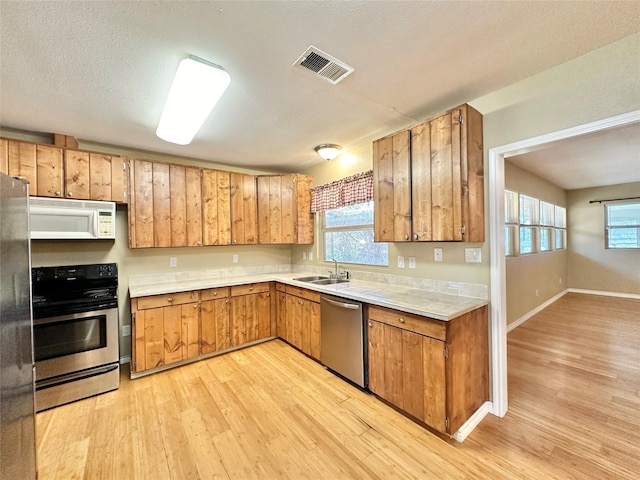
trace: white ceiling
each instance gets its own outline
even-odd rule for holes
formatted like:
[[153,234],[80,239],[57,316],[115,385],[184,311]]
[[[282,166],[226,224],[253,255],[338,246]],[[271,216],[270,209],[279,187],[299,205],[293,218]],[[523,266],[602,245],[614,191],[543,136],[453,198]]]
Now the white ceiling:
[[[0,5],[0,123],[5,128],[74,135],[81,140],[204,159],[218,163],[269,170],[298,171],[321,161],[312,148],[321,143],[339,143],[347,150],[450,107],[467,102],[639,31],[640,2],[488,1],[283,1],[279,2],[141,1],[118,2],[1,0]],[[231,75],[232,84],[191,145],[182,146],[167,143],[154,136],[158,119],[179,60],[191,54],[223,66]],[[355,67],[355,72],[336,86],[291,65],[310,44]]]
[[510,157],[508,161],[566,190],[570,190],[636,182],[640,182],[640,122],[621,127],[614,128],[546,144],[526,153]]

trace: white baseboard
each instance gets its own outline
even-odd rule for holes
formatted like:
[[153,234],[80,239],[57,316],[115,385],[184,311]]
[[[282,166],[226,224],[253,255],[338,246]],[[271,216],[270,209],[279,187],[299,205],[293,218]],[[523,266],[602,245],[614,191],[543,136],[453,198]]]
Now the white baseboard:
[[600,291],[583,289],[579,289],[569,288],[567,292],[574,293],[586,294],[595,295],[615,297],[635,299],[640,299],[640,294],[625,293],[605,291]]
[[120,357],[119,363],[121,364],[125,364],[130,363],[131,359],[131,357],[129,356],[122,356],[124,357]]
[[454,439],[459,442],[463,442],[482,420],[488,414],[493,412],[493,406],[492,402],[488,401],[480,406],[476,411],[460,428],[453,436]]
[[568,289],[561,292],[527,313],[515,321],[507,325],[507,333],[526,322],[529,319],[556,301],[570,291],[572,291]]

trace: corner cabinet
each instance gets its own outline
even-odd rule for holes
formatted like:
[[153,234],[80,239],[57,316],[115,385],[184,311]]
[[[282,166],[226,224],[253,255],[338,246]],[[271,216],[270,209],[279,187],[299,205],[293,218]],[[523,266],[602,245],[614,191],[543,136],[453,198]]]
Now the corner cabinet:
[[374,197],[374,240],[381,242],[434,241],[484,242],[484,195],[482,115],[474,109],[465,104],[414,127],[374,141],[373,147]]
[[489,393],[487,307],[485,306],[446,322],[379,307],[369,306],[368,311],[368,338],[369,390],[397,408],[436,430],[452,436],[488,398]]
[[258,244],[312,244],[314,239],[313,230],[313,216],[310,209],[311,199],[312,177],[299,174],[288,174],[284,175],[257,176],[258,214]]

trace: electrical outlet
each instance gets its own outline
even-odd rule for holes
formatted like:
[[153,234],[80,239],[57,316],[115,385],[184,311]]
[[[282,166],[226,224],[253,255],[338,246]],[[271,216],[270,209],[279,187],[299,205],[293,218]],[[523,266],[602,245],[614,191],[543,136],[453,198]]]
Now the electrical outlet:
[[239,262],[239,258],[238,254],[233,254],[232,257],[232,261],[233,263],[237,263]]
[[313,252],[309,252],[309,256],[308,257],[311,262],[313,259]]
[[470,263],[481,263],[481,248],[465,248],[465,262]]
[[415,257],[409,257],[409,268],[411,269],[415,269],[416,267],[416,261]]
[[398,268],[403,268],[405,267],[404,256],[398,256],[397,259]]
[[177,257],[170,257],[169,262],[169,266],[172,267],[177,267]]
[[535,291],[535,296],[538,297],[539,295],[539,291],[537,288]]
[[307,253],[305,252],[303,252],[303,260],[306,260],[307,258]]
[[443,252],[442,248],[434,248],[433,252],[434,256],[434,261],[437,262],[442,262],[443,260]]
[[131,326],[129,325],[123,325],[121,328],[122,335],[123,337],[130,336],[131,334]]

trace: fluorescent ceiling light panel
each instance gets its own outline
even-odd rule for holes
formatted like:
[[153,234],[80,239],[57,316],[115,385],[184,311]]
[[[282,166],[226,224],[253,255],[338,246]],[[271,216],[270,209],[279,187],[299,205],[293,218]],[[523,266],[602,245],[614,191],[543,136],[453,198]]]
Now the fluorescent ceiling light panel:
[[156,132],[157,136],[166,141],[181,145],[186,145],[190,143],[230,83],[230,76],[226,71],[217,65],[192,56],[180,62],[167,99]]

